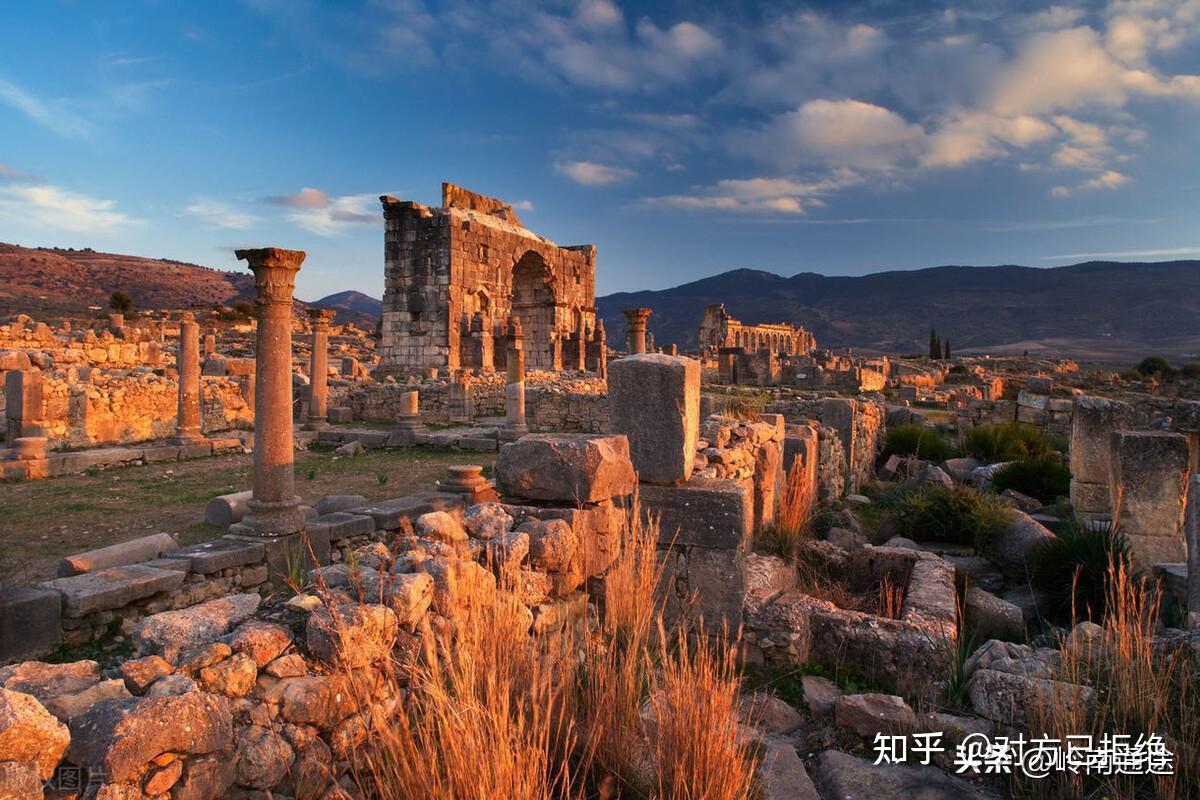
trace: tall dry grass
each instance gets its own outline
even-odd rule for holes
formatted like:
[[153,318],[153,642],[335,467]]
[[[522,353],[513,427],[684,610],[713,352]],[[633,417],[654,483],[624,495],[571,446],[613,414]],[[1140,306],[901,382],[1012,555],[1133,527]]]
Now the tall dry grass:
[[1175,756],[1174,774],[1150,776],[1088,776],[1062,771],[1040,781],[1019,781],[1030,794],[1040,797],[1068,797],[1093,796],[1124,797],[1145,796],[1171,800],[1197,797],[1200,784],[1200,671],[1187,646],[1172,650],[1158,647],[1155,641],[1161,609],[1159,593],[1143,578],[1136,578],[1125,560],[1114,560],[1109,567],[1106,612],[1102,624],[1104,635],[1089,639],[1079,636],[1064,636],[1060,641],[1060,680],[1095,687],[1096,703],[1091,711],[1075,697],[1052,701],[1045,697],[1030,710],[1029,727],[1031,735],[1043,732],[1062,740],[1068,735],[1092,735],[1096,741],[1104,733],[1129,735],[1131,744],[1142,734],[1159,734]]
[[788,470],[779,499],[779,504],[773,525],[760,534],[759,541],[764,549],[787,559],[795,559],[801,543],[812,538],[815,513],[817,488],[814,481],[809,480],[800,458],[795,458]]
[[690,648],[684,631],[669,631],[664,621],[656,525],[646,520],[635,505],[619,535],[619,552],[607,575],[595,625],[583,620],[557,634],[539,637],[528,634],[529,616],[502,575],[496,603],[463,620],[453,638],[427,639],[422,659],[393,676],[393,692],[407,682],[407,697],[395,713],[376,712],[367,745],[354,755],[354,772],[362,794],[382,800],[494,800],[543,800],[586,797],[733,800],[749,796],[757,764],[737,735],[738,676],[734,668],[734,642],[704,637]]

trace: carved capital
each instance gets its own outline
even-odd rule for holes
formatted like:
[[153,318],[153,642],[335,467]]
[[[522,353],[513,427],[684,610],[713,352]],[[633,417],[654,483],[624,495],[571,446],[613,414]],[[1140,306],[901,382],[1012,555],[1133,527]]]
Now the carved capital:
[[328,329],[331,321],[335,318],[336,311],[332,309],[328,309],[312,307],[308,307],[306,311],[311,323],[315,329]]
[[288,305],[292,304],[295,285],[295,276],[306,256],[305,251],[296,251],[277,248],[258,248],[254,249],[236,250],[235,254],[239,260],[246,260],[256,279],[257,299],[258,305]]

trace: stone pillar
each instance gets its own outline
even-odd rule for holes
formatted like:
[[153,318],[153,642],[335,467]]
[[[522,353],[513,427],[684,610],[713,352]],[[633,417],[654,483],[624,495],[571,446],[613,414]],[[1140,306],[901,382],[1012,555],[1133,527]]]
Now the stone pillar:
[[205,356],[215,355],[217,351],[216,344],[216,338],[214,334],[210,333],[205,335],[204,340],[204,346],[203,351]]
[[631,458],[641,481],[660,484],[678,484],[688,480],[693,470],[699,433],[700,363],[692,359],[655,354],[639,354],[614,361],[608,383],[611,432],[628,436]]
[[401,394],[400,401],[399,418],[389,437],[389,445],[408,447],[417,444],[416,435],[423,431],[424,427],[419,410],[419,391],[411,390]]
[[10,370],[6,375],[5,381],[6,423],[6,442],[8,447],[13,448],[15,440],[22,437],[33,437],[42,435],[41,422],[44,415],[43,387],[44,381],[43,372],[36,370]]
[[1193,474],[1189,480],[1189,485],[1185,526],[1187,551],[1188,585],[1187,607],[1189,628],[1200,628],[1200,474]]
[[257,293],[256,304],[257,331],[256,338],[254,455],[252,497],[248,504],[249,512],[241,523],[230,528],[235,533],[274,537],[298,533],[304,525],[294,487],[294,450],[292,412],[292,364],[291,339],[294,281],[306,254],[302,251],[262,248],[235,251],[238,260],[246,260],[255,277]]
[[472,421],[474,414],[472,391],[471,385],[464,379],[456,378],[448,385],[448,414],[450,422],[459,423],[468,423]]
[[1188,442],[1183,435],[1164,431],[1117,431],[1111,434],[1111,454],[1110,493],[1113,509],[1113,529],[1128,541],[1136,567],[1148,571],[1154,564],[1185,561],[1184,524],[1189,462]]
[[49,463],[47,459],[47,438],[39,436],[17,437],[9,442],[8,457],[9,463],[0,470],[0,476],[32,480],[49,478]]
[[1109,492],[1112,432],[1131,427],[1132,408],[1126,403],[1093,396],[1083,396],[1076,399],[1073,407],[1070,449],[1070,468],[1072,475],[1070,486],[1070,502],[1076,511],[1086,515],[1108,515],[1112,513],[1112,499]]
[[482,476],[482,467],[478,465],[456,465],[448,467],[448,475],[436,484],[437,491],[464,495],[467,505],[497,500],[498,496],[491,482]]
[[305,429],[310,430],[319,430],[328,426],[327,418],[328,396],[328,343],[330,322],[337,313],[332,309],[309,308],[307,312],[312,325],[309,394],[308,414]]
[[120,334],[124,332],[125,322],[124,314],[115,312],[108,315],[109,321],[109,329],[115,334]]
[[199,333],[199,327],[191,313],[185,312],[181,317],[176,362],[179,389],[178,398],[177,427],[176,434],[169,440],[173,444],[186,444],[195,442],[202,438],[201,429],[201,408]]
[[523,338],[519,320],[514,317],[514,332],[510,339],[506,355],[507,371],[506,398],[506,426],[502,436],[506,440],[514,440],[528,433],[525,411],[525,398]]
[[627,320],[627,350],[629,355],[635,355],[647,352],[647,345],[646,330],[648,318],[653,310],[649,308],[627,308],[623,312]]
[[588,361],[588,368],[602,379],[607,379],[607,350],[606,335],[603,320],[597,317],[595,327],[588,345],[589,350]]

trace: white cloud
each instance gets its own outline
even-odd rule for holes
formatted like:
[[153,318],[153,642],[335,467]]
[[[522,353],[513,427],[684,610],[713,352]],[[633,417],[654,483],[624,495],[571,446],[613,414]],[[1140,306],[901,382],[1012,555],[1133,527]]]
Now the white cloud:
[[822,196],[862,182],[862,177],[854,171],[843,168],[815,181],[790,178],[762,177],[746,179],[725,179],[707,187],[701,187],[691,194],[678,194],[645,198],[642,203],[693,211],[721,211],[778,215],[803,215],[809,207],[824,205]]
[[304,187],[297,192],[289,195],[271,196],[264,198],[266,202],[277,205],[300,209],[319,209],[326,208],[330,203],[330,199],[324,191],[310,187]]
[[61,103],[44,101],[12,82],[0,78],[0,100],[19,111],[29,118],[57,135],[68,138],[85,138],[91,135],[93,131],[92,125],[81,117],[67,109],[62,107]]
[[622,167],[587,161],[559,161],[554,166],[556,172],[582,185],[591,186],[609,185],[634,176],[633,171]]
[[297,206],[288,215],[288,219],[297,225],[315,234],[328,237],[343,233],[352,226],[364,224],[380,224],[383,218],[377,209],[378,196],[371,194],[361,194],[333,197],[328,197],[325,205],[321,207],[311,207]]
[[524,211],[533,211],[535,207],[533,202],[529,200],[518,200],[511,204],[515,210]]
[[1064,198],[1081,191],[1106,190],[1115,189],[1132,182],[1132,178],[1114,170],[1107,170],[1073,187],[1061,185],[1052,188],[1051,193],[1054,197]]
[[50,185],[14,185],[0,187],[0,217],[11,222],[99,236],[113,235],[143,222],[117,210],[114,201],[95,198]]
[[886,170],[896,167],[900,162],[919,154],[925,134],[920,126],[908,122],[890,109],[857,100],[820,100],[810,101],[796,109],[776,117],[760,130],[737,135],[732,145],[735,150],[788,169],[814,162],[859,169]]
[[4,164],[0,164],[0,183],[40,183],[43,179],[36,175],[19,171]]
[[1118,259],[1146,257],[1178,256],[1200,254],[1200,246],[1195,247],[1183,247],[1127,250],[1076,253],[1046,256],[1041,257],[1042,260],[1103,259]]
[[185,209],[185,213],[200,218],[213,227],[217,228],[241,230],[250,228],[259,222],[259,218],[247,212],[238,210],[225,203],[216,200],[201,198],[188,205]]

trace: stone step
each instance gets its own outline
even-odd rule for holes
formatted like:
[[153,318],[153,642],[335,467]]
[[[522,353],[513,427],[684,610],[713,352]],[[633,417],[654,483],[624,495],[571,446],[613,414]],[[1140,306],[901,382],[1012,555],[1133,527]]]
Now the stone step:
[[57,573],[59,577],[67,577],[113,567],[139,563],[151,560],[178,549],[178,543],[174,537],[167,533],[154,534],[65,557],[59,563]]
[[170,591],[182,585],[187,575],[180,572],[136,564],[115,567],[99,571],[47,581],[41,584],[43,588],[55,590],[61,593],[64,613],[70,617],[81,617],[94,612],[119,608],[162,591]]
[[358,535],[369,535],[375,532],[375,521],[373,517],[361,514],[344,512],[333,512],[328,514],[314,517],[306,521],[305,528],[310,534],[319,532],[327,535],[331,542]]
[[210,574],[224,569],[257,563],[264,559],[264,544],[228,538],[222,538],[184,548],[172,554],[173,557],[190,559],[191,571],[202,574]]

